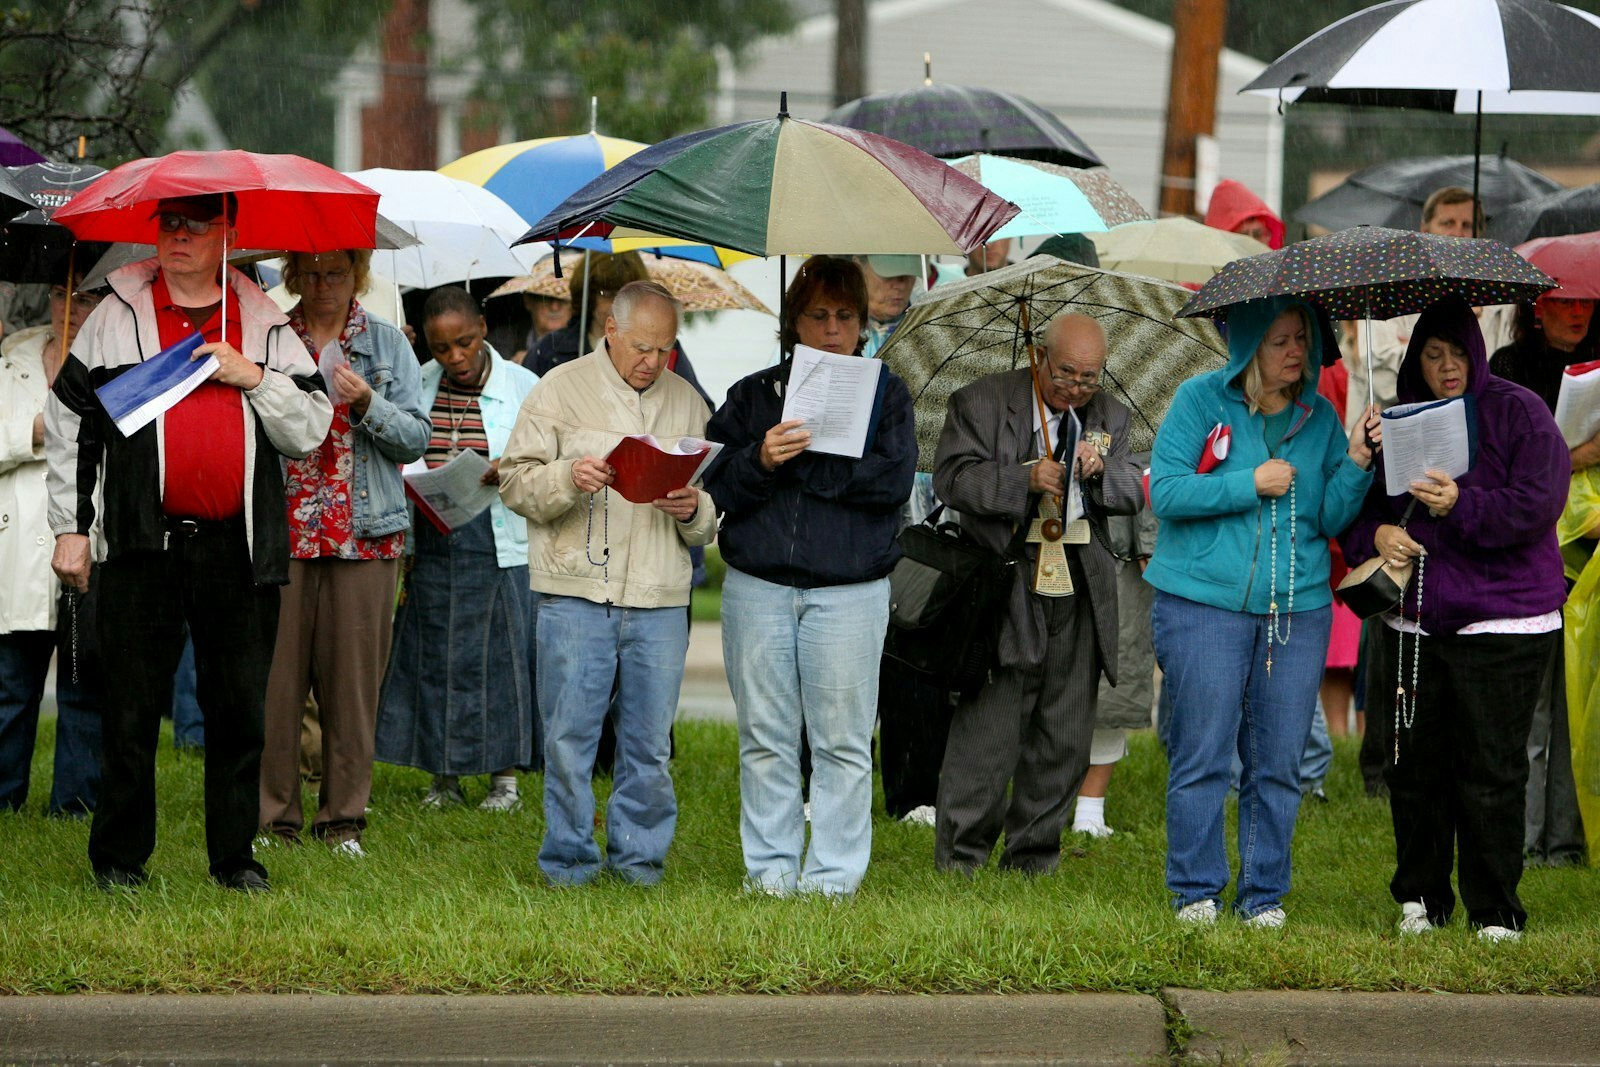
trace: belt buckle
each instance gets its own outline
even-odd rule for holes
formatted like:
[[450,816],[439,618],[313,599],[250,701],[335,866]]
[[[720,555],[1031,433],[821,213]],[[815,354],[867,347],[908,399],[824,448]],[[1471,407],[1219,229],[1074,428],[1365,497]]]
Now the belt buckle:
[[200,529],[199,523],[195,520],[191,519],[180,519],[178,522],[178,532],[182,535],[191,537],[197,534]]

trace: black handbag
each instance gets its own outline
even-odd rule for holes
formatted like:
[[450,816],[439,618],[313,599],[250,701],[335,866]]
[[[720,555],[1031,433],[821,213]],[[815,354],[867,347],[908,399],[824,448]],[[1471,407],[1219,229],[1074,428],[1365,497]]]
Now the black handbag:
[[[1414,564],[1410,562],[1394,567],[1380,553],[1351,569],[1336,587],[1336,591],[1347,607],[1359,618],[1365,620],[1384,613],[1399,604],[1414,570]],[[1398,523],[1401,528],[1405,528],[1417,503],[1413,497]]]
[[922,523],[907,527],[898,538],[903,556],[890,574],[890,621],[883,654],[943,689],[970,694],[982,685],[993,662],[1000,619],[1010,582],[1010,573],[1028,524],[1022,524],[1005,554],[999,554],[979,544],[956,523],[938,521],[944,507],[938,507]]

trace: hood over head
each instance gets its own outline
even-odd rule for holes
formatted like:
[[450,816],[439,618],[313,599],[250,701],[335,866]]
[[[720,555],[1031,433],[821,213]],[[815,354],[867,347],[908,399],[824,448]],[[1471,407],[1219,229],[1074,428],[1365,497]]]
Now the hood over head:
[[1228,381],[1234,382],[1254,357],[1271,324],[1279,315],[1292,308],[1299,308],[1305,316],[1308,329],[1308,364],[1310,372],[1300,398],[1304,404],[1316,390],[1321,373],[1324,344],[1323,318],[1311,304],[1296,297],[1274,296],[1233,305],[1228,312],[1225,331],[1228,345],[1228,361],[1225,371]]
[[1397,378],[1397,399],[1403,404],[1437,399],[1424,380],[1421,369],[1421,351],[1427,340],[1433,337],[1442,337],[1462,346],[1466,352],[1469,365],[1467,395],[1481,395],[1487,386],[1490,372],[1482,331],[1472,307],[1459,297],[1449,296],[1435,302],[1422,313],[1413,329]]
[[1213,192],[1203,221],[1205,225],[1230,232],[1250,218],[1261,218],[1269,231],[1268,247],[1274,250],[1281,249],[1285,244],[1286,226],[1279,216],[1271,210],[1265,202],[1242,183],[1232,179],[1226,179],[1218,183]]

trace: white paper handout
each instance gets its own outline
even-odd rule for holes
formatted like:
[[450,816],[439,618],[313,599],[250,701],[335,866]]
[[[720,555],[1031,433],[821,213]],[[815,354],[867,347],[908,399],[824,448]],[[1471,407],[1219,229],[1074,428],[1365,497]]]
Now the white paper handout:
[[1470,470],[1472,462],[1472,439],[1468,424],[1467,402],[1463,397],[1446,400],[1398,405],[1382,412],[1382,451],[1387,494],[1393,496],[1408,493],[1413,482],[1428,482],[1428,469],[1441,470],[1454,479]]
[[423,459],[407,465],[402,471],[407,489],[418,505],[427,511],[436,525],[454,531],[469,522],[491,505],[498,495],[498,486],[481,484],[482,477],[489,469],[489,462],[480,454],[468,448],[440,467],[427,469]]
[[1586,443],[1600,431],[1600,362],[1567,368],[1562,376],[1555,413],[1555,419],[1566,443],[1571,448]]
[[856,356],[841,356],[801,345],[795,345],[781,419],[802,419],[812,438],[808,451],[859,458],[864,454],[883,366],[880,361]]
[[320,351],[318,358],[318,367],[327,387],[326,391],[331,401],[336,404],[343,403],[348,404],[350,400],[339,387],[335,385],[335,374],[338,367],[351,367],[350,363],[337,339],[333,339],[326,343]]

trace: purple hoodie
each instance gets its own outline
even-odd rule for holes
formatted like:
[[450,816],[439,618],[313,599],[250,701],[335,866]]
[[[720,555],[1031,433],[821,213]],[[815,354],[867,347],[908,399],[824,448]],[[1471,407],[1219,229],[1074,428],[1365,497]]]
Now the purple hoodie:
[[[1449,514],[1437,520],[1419,503],[1408,523],[1407,532],[1427,550],[1420,624],[1431,634],[1454,633],[1472,623],[1490,619],[1536,617],[1562,607],[1566,586],[1554,527],[1565,505],[1571,471],[1568,449],[1545,403],[1533,392],[1490,373],[1480,329],[1470,307],[1454,296],[1437,302],[1422,314],[1414,330],[1398,375],[1398,400],[1403,403],[1436,399],[1422,377],[1420,351],[1428,338],[1440,335],[1464,347],[1469,360],[1467,392],[1477,398],[1477,450],[1473,468],[1457,480],[1459,499]],[[1351,566],[1374,556],[1374,534],[1381,524],[1396,524],[1412,496],[1387,497],[1383,477],[1376,477],[1357,520],[1339,539]],[[1416,613],[1415,576],[1404,601],[1407,618]]]

